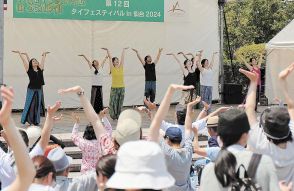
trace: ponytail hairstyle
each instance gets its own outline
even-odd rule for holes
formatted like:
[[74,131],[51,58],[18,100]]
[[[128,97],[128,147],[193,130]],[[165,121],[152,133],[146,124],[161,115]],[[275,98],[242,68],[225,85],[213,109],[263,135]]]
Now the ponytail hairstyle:
[[97,75],[98,73],[98,69],[96,67],[94,63],[96,61],[92,61],[92,67],[95,69],[94,74]]
[[223,146],[219,153],[217,158],[215,162],[215,166],[214,168],[215,174],[218,180],[223,187],[227,187],[233,182],[236,180],[236,169],[237,161],[234,155],[226,149],[227,147],[236,143],[239,141],[243,133],[239,134],[233,134],[225,135],[219,134],[220,137],[223,143]]

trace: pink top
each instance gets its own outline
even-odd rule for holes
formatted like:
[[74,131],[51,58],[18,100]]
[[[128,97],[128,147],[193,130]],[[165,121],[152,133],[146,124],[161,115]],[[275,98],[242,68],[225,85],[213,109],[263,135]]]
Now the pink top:
[[[103,155],[103,153],[101,149],[102,148],[99,143],[99,140],[87,140],[82,137],[79,133],[79,124],[76,123],[73,128],[72,135],[72,140],[76,146],[80,148],[82,152],[82,156],[81,173],[83,174],[88,171],[95,170],[98,161]],[[106,129],[107,133],[105,133],[111,137],[112,132],[112,128],[111,125],[106,117],[104,118],[103,119],[104,125]]]
[[251,73],[252,72],[254,72],[258,74],[258,85],[261,86],[261,71],[259,67],[252,67]]

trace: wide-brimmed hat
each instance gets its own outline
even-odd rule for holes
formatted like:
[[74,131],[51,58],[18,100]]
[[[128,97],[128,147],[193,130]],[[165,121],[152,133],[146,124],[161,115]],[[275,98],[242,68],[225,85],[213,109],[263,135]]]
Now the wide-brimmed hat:
[[129,109],[122,112],[119,117],[115,133],[114,132],[114,137],[118,144],[121,146],[125,143],[129,141],[133,141],[140,140],[141,134],[141,129],[142,119],[140,113],[132,109]]
[[212,116],[214,117],[209,117],[207,120],[207,125],[208,129],[210,127],[217,127],[218,125],[219,117],[217,116]]
[[173,177],[169,173],[166,166],[165,161],[164,155],[159,145],[153,142],[145,141],[139,140],[141,141],[134,141],[126,143],[120,148],[117,154],[118,159],[115,168],[115,172],[109,180],[108,179],[107,186],[108,188],[121,189],[153,189],[158,190],[168,188],[174,185],[175,181]]
[[72,161],[72,158],[66,155],[64,151],[61,147],[57,147],[57,148],[52,149],[48,154],[47,158],[52,162],[55,168],[56,172],[61,172],[68,168],[70,165]]
[[289,123],[290,121],[290,117],[287,108],[283,107],[271,107],[273,108],[269,108],[265,109],[261,115],[260,122],[266,136],[272,139],[279,140],[284,139],[288,137],[290,133]]
[[31,148],[36,142],[40,137],[41,135],[42,129],[40,127],[36,126],[29,126],[25,131],[27,134],[29,141],[29,147]]

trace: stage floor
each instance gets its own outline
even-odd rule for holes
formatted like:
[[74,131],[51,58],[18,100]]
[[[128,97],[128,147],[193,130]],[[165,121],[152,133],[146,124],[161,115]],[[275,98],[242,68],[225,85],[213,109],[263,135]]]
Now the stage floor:
[[[63,119],[60,121],[56,122],[56,124],[53,129],[53,134],[66,133],[71,133],[74,122],[71,116],[72,112],[76,113],[80,116],[81,120],[80,125],[80,131],[83,131],[86,125],[89,123],[85,116],[84,111],[80,109],[65,109],[67,110],[63,110],[57,111],[58,115],[61,114],[63,115]],[[170,122],[174,122],[175,120],[175,107],[173,104],[170,108],[169,112],[165,119],[166,121]],[[13,117],[17,126],[20,127],[26,127],[20,123],[21,116],[21,112],[13,112]],[[142,114],[143,122],[142,128],[149,128],[150,124],[150,120],[146,114]],[[237,105],[227,105],[213,104],[212,107],[213,110],[223,106],[226,106],[231,107],[229,106],[237,107]],[[109,120],[112,125],[113,129],[115,129],[117,121],[113,121],[108,115]],[[261,111],[262,111],[268,106],[259,106],[258,109],[259,113],[256,113],[259,115]],[[198,114],[199,114],[200,110],[195,110],[195,119]],[[44,123],[45,118],[41,118],[41,127]],[[123,110],[128,109],[130,109],[130,107],[124,107]]]

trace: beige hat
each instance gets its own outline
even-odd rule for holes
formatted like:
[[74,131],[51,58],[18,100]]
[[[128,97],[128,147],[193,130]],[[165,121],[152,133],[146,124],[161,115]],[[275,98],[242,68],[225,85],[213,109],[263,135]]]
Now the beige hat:
[[[29,141],[29,147],[31,148],[33,145],[41,135],[42,130],[41,129],[40,127],[36,126],[29,126],[25,131],[27,134]],[[22,130],[24,130],[23,128]]]
[[134,110],[130,109],[129,109],[122,112],[119,117],[114,137],[118,144],[121,146],[125,143],[129,141],[133,141],[140,140],[141,131],[141,127],[142,119],[140,113]]
[[209,117],[207,121],[207,127],[217,127],[218,126],[218,122],[219,118],[218,116],[212,116],[214,117]]

